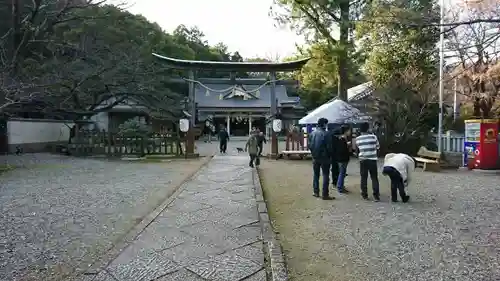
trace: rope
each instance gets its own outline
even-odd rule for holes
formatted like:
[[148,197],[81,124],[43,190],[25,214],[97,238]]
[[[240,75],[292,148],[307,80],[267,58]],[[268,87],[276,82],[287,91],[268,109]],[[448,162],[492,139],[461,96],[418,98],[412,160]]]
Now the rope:
[[[205,89],[206,90],[217,93],[228,93],[235,90],[238,86],[234,85],[226,89],[220,90],[213,89],[196,80],[186,79],[184,79],[185,81],[194,83],[199,85]],[[272,80],[266,81],[266,82],[255,89],[247,91],[248,90],[241,89],[237,89],[240,91],[247,94],[252,94],[257,92],[264,87],[273,82],[281,81],[281,79],[279,80]]]

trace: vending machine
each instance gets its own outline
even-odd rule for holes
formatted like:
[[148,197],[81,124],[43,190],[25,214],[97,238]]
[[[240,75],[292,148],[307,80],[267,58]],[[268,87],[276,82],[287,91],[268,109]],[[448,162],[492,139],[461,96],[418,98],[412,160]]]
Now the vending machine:
[[499,123],[499,119],[477,119],[473,120],[465,120],[465,127],[464,152],[464,158],[463,165],[475,169],[495,169],[499,168],[499,142],[498,144]]

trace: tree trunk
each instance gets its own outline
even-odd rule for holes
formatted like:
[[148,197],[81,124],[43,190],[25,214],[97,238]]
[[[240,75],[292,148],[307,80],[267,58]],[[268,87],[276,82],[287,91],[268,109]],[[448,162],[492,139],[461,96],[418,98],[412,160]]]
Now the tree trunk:
[[347,51],[348,47],[349,25],[349,0],[342,0],[339,4],[340,10],[339,38],[338,44],[339,50],[337,57],[338,73],[338,98],[346,102],[348,98],[347,93],[348,78],[347,61],[348,52]]

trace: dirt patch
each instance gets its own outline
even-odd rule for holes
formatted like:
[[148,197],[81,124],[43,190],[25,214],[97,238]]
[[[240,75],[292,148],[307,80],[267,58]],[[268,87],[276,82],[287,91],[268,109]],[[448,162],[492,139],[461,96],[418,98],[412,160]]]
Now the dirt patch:
[[[482,280],[498,278],[500,271],[495,264],[500,263],[499,247],[488,242],[488,235],[500,228],[500,219],[493,209],[499,207],[500,193],[493,183],[494,177],[480,176],[455,172],[435,173],[415,172],[413,182],[408,191],[412,199],[409,204],[390,202],[388,180],[380,174],[381,196],[382,202],[362,201],[359,188],[359,167],[356,160],[350,163],[346,185],[352,194],[339,196],[334,189],[330,193],[338,198],[333,201],[325,201],[312,197],[312,169],[310,161],[264,160],[260,168],[261,180],[270,215],[283,247],[291,281],[315,281],[402,280],[476,280],[475,276],[482,276]],[[369,182],[369,194],[372,189]]]

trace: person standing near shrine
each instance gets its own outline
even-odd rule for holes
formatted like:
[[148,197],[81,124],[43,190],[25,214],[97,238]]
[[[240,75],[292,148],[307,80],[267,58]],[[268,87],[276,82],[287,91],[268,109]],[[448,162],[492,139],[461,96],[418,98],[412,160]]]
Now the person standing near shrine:
[[369,132],[369,123],[362,123],[360,127],[360,131],[361,135],[357,136],[353,145],[356,151],[357,149],[360,168],[361,184],[361,194],[364,200],[368,200],[367,185],[368,173],[372,181],[372,185],[374,200],[378,202],[380,199],[378,175],[378,168],[377,164],[378,156],[378,150],[380,147],[378,139],[375,135]]
[[256,130],[252,131],[249,138],[246,143],[245,147],[245,151],[248,151],[250,159],[249,165],[250,167],[254,167],[254,161],[256,166],[260,166],[259,147],[258,132],[259,131]]
[[229,140],[229,135],[224,126],[222,126],[218,134],[219,144],[220,153],[226,153],[227,147],[227,143]]
[[337,146],[334,148],[337,162],[339,169],[339,173],[337,183],[337,188],[339,193],[348,193],[348,190],[344,187],[345,178],[347,174],[347,169],[348,163],[350,159],[350,147],[348,138],[349,138],[351,132],[349,127],[343,125],[340,130],[341,135],[338,137]]
[[259,156],[261,156],[263,151],[263,147],[264,143],[267,143],[266,137],[265,137],[264,133],[258,130],[258,141],[259,153],[258,151]]
[[308,144],[309,149],[313,158],[313,197],[319,197],[319,185],[320,171],[323,177],[322,186],[322,196],[323,200],[332,200],[336,198],[329,196],[329,179],[332,150],[331,141],[326,131],[326,127],[329,121],[323,117],[318,120],[318,128],[309,135]]

